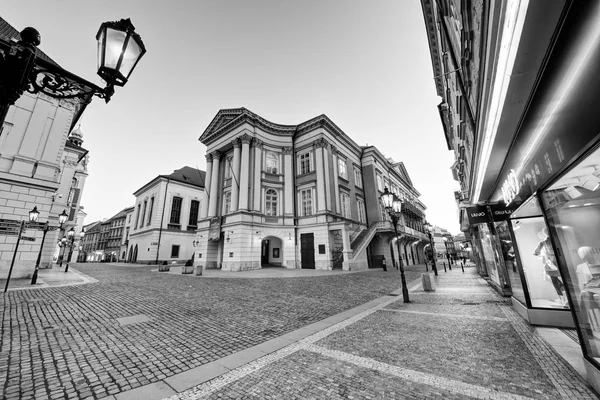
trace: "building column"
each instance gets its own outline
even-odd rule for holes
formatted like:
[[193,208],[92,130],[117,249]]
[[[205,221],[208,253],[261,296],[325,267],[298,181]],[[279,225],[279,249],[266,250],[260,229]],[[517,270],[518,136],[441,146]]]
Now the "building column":
[[334,190],[333,195],[335,198],[334,205],[335,203],[335,208],[334,212],[341,215],[341,207],[339,191],[339,178],[338,163],[337,148],[332,145],[331,150],[333,166],[333,172]]
[[213,163],[211,154],[206,154],[206,162],[205,185],[204,191],[205,195],[205,198],[201,205],[201,211],[200,216],[202,219],[207,218],[208,214],[209,203],[211,188],[211,176]]
[[233,212],[238,210],[239,201],[240,169],[240,162],[241,145],[239,140],[235,139],[232,143],[234,148],[233,159],[233,163],[231,193],[231,200],[230,211]]
[[261,212],[261,195],[262,185],[261,181],[262,169],[262,154],[263,142],[255,138],[253,142],[254,149],[254,170],[253,203],[253,210]]
[[321,212],[327,210],[326,199],[325,186],[324,155],[324,151],[328,144],[325,139],[318,139],[315,143],[315,152],[316,156],[315,158],[317,181],[316,185],[317,197],[317,212]]
[[342,269],[347,271],[351,270],[350,269],[349,261],[352,255],[352,251],[351,246],[348,229],[345,223],[342,228],[342,232],[343,248],[342,253],[343,251],[343,260]]
[[219,191],[219,180],[218,178],[221,153],[217,151],[212,153],[213,166],[212,167],[209,207],[208,217],[212,217],[217,216],[217,202]]
[[292,157],[293,147],[283,147],[284,161],[284,215],[289,216],[293,216],[294,212],[293,208],[294,202],[293,198],[294,194],[294,189],[293,162]]
[[250,144],[252,137],[244,133],[240,138],[242,144],[241,157],[241,163],[239,203],[239,210],[248,210],[248,202],[249,180],[249,172],[250,168],[249,159],[249,150]]

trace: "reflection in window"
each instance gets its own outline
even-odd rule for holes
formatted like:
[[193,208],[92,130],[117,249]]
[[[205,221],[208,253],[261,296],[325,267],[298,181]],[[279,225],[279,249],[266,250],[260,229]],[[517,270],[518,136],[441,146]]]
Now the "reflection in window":
[[[562,177],[542,194],[543,204],[547,217],[551,234],[558,251],[557,255],[566,289],[570,291],[570,296],[583,341],[584,351],[600,363],[600,228],[600,187],[599,183],[600,169],[600,150],[596,150]],[[558,154],[560,147],[560,143],[554,142]]]

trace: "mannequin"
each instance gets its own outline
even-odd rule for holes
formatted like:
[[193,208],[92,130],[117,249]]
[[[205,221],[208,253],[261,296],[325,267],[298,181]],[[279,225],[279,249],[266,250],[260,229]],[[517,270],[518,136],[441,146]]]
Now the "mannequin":
[[564,286],[561,280],[556,261],[556,259],[549,236],[547,227],[538,233],[538,237],[540,241],[533,254],[541,258],[545,273],[550,279],[559,298],[560,303],[564,306],[569,302],[564,292]]

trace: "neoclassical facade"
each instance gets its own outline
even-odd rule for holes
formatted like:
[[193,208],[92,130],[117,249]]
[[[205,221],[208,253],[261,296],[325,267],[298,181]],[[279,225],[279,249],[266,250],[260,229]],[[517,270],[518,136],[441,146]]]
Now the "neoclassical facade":
[[365,149],[354,142],[324,114],[298,125],[283,125],[270,122],[244,108],[220,110],[199,139],[207,147],[206,200],[201,210],[196,239],[197,244],[194,263],[197,268],[219,268],[230,271],[257,269],[268,266],[279,266],[287,268],[330,269],[365,269],[371,266],[368,249],[377,232],[394,230],[390,225],[380,226],[372,222],[382,222],[382,214],[369,221],[367,214],[367,191],[363,177],[363,157]]

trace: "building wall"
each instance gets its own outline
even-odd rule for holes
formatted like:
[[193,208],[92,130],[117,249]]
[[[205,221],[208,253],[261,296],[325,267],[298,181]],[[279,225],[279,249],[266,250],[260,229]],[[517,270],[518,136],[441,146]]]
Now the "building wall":
[[[81,106],[77,100],[56,100],[42,94],[34,95],[25,93],[8,111],[0,136],[0,219],[23,220],[28,218],[28,212],[36,205],[40,213],[39,222],[49,221],[54,227],[58,225],[59,206],[53,205],[53,196],[61,186],[60,172],[64,167],[61,163],[66,142],[73,118]],[[26,236],[35,238],[35,242],[22,242],[19,246],[11,278],[24,278],[32,275],[41,243],[42,231],[26,230]],[[17,236],[0,236],[0,278],[6,277],[13,257]],[[47,267],[51,262],[54,247],[59,235],[56,231],[47,234],[42,251],[41,267]]]

